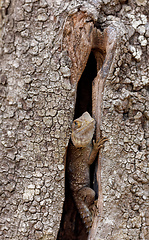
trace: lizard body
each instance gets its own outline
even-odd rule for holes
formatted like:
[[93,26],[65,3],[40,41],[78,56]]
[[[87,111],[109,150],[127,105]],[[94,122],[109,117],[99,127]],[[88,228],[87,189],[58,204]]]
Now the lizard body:
[[77,208],[88,232],[92,225],[92,217],[91,213],[89,209],[90,205],[94,202],[95,198],[95,194],[94,190],[90,188],[90,166],[94,161],[100,148],[103,146],[103,143],[108,140],[106,138],[100,139],[102,140],[95,142],[94,139],[92,144],[92,140],[95,128],[95,121],[88,112],[84,112],[82,116],[73,121],[72,128],[71,141],[69,145],[67,159],[68,162],[67,169],[69,181],[71,191]]

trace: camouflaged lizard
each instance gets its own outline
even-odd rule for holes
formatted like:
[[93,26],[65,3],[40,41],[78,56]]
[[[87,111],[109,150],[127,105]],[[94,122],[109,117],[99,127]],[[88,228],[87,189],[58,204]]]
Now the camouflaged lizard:
[[92,215],[89,209],[90,205],[92,205],[95,199],[95,191],[90,188],[90,172],[89,170],[90,166],[94,161],[96,157],[99,150],[107,139],[103,138],[95,143],[94,139],[92,142],[93,135],[95,130],[95,121],[88,112],[84,112],[82,116],[73,121],[72,128],[71,141],[69,145],[67,159],[67,170],[70,187],[76,206],[83,221],[85,226],[88,233],[92,225]]

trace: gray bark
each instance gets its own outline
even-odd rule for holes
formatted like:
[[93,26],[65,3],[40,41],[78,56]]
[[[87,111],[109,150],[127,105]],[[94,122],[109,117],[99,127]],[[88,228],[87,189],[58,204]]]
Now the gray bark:
[[12,0],[3,21],[2,37],[3,41],[1,68],[1,132],[1,151],[0,155],[1,161],[1,221],[2,225],[1,232],[1,239],[38,239],[42,237],[49,239],[55,239],[57,234],[61,218],[64,196],[64,156],[66,147],[68,143],[71,121],[73,117],[74,103],[74,95],[68,78],[65,81],[59,66],[64,64],[62,58],[62,53],[58,44],[60,36],[59,31],[62,25],[60,11],[65,11],[68,4],[62,3],[61,7],[58,3],[50,1],[16,1]]
[[[64,27],[70,15],[78,11],[78,7],[86,6],[86,1],[36,0],[12,0],[10,1],[1,1],[2,30],[0,29],[2,41],[0,41],[1,46],[0,55],[1,60],[0,73],[0,162],[1,166],[0,191],[1,221],[0,239],[48,239],[53,240],[57,238],[61,220],[65,195],[65,165],[66,151],[70,136],[71,123],[74,115],[77,85],[71,82],[71,74],[72,60],[67,51],[63,47]],[[117,46],[110,73],[107,78],[105,83],[101,116],[102,120],[100,126],[103,135],[109,139],[102,151],[101,162],[101,180],[103,200],[102,205],[102,214],[96,216],[88,239],[119,239],[147,240],[149,236],[148,228],[149,222],[149,194],[148,175],[149,171],[147,159],[148,155],[148,122],[149,116],[148,105],[148,74],[147,63],[149,28],[147,21],[148,5],[147,0],[124,1],[90,0],[90,8],[84,10],[88,16],[92,15],[95,22],[98,18],[98,24],[103,30],[110,25],[117,28]]]

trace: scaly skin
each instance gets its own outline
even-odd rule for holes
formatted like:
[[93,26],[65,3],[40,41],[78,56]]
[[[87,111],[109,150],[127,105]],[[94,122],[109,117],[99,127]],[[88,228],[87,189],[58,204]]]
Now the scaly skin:
[[71,137],[72,143],[69,144],[68,152],[67,157],[68,165],[67,163],[68,168],[67,169],[70,187],[76,205],[82,219],[85,225],[87,231],[88,233],[92,225],[92,216],[89,208],[93,203],[95,199],[95,194],[94,190],[90,188],[90,181],[89,170],[90,166],[94,161],[96,157],[99,150],[107,139],[105,138],[100,140],[95,143],[94,139],[92,145],[92,140],[94,132],[95,127],[95,123],[94,119],[90,116],[88,112],[84,112],[82,116],[77,119],[73,121],[72,128],[72,133]]

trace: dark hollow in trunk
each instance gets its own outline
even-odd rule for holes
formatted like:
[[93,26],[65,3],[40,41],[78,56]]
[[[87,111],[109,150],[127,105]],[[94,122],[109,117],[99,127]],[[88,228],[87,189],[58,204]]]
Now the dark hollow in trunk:
[[[83,224],[76,207],[72,197],[67,175],[67,171],[66,173],[65,182],[65,201],[63,210],[63,214],[61,222],[60,229],[58,235],[57,240],[87,240],[87,237],[86,230]],[[75,110],[74,119],[78,118],[79,117],[86,111],[88,111],[92,116],[92,82],[95,77],[96,77],[97,73],[97,66],[95,58],[93,52],[91,52],[86,66],[84,71],[79,81],[77,89],[77,94]],[[92,165],[90,175],[91,179],[91,187],[94,187],[96,192],[98,192],[98,186],[92,183],[95,182],[94,175],[95,177],[95,164]]]
[[96,77],[97,73],[97,66],[95,58],[93,53],[91,52],[86,66],[84,71],[79,81],[77,89],[77,97],[76,102],[74,119],[78,118],[79,117],[86,111],[88,111],[92,116],[92,82],[95,77]]

